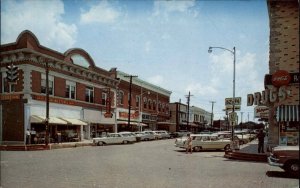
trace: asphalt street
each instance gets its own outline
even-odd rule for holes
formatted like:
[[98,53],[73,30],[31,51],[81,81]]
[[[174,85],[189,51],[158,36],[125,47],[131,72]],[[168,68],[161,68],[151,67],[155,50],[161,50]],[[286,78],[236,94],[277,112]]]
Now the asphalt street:
[[270,166],[266,163],[230,160],[223,157],[225,151],[203,151],[191,154],[187,154],[181,149],[174,147],[174,139],[167,140],[151,141],[125,145],[93,146],[47,150],[43,151],[1,151],[1,188],[37,188],[41,187],[46,188],[50,187],[65,188],[89,187],[106,188],[203,188],[216,188],[220,187],[227,188],[258,188],[262,187],[267,188],[294,188],[299,187],[299,180],[295,178],[290,178],[279,168]]

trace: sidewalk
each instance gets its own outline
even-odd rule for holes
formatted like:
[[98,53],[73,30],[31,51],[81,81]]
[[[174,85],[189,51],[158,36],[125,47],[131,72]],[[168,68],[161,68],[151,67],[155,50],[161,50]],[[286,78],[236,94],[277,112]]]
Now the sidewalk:
[[265,139],[264,149],[265,153],[258,153],[258,140],[256,139],[244,145],[240,145],[240,150],[229,151],[225,151],[225,153],[224,157],[227,158],[237,160],[255,161],[258,162],[267,162],[267,157],[269,156],[269,152],[267,152],[266,147],[267,139]]
[[45,144],[40,144],[22,145],[0,145],[0,151],[26,151],[43,150],[47,150],[63,148],[81,147],[84,146],[93,146],[93,141],[91,140],[83,140],[79,142],[72,142],[54,143],[49,143],[47,147]]

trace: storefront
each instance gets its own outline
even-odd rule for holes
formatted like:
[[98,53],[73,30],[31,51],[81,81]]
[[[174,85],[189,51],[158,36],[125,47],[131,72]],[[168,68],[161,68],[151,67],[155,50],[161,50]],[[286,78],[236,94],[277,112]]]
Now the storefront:
[[276,116],[278,125],[279,133],[279,145],[289,145],[287,146],[299,145],[299,105],[284,105],[277,108],[277,112]]

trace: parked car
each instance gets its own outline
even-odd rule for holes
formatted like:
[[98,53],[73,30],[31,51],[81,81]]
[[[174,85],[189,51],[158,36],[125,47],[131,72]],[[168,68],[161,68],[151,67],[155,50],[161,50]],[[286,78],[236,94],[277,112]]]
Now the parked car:
[[155,138],[154,134],[150,134],[143,132],[135,132],[136,136],[140,138],[141,141],[144,141],[155,140]]
[[268,161],[269,165],[273,166],[277,166],[283,169],[289,174],[295,176],[299,176],[299,145],[297,146],[279,146],[272,148],[272,150],[269,157],[268,156]]
[[[222,149],[226,150],[230,149],[230,145],[231,141],[229,140],[224,139],[220,139],[217,135],[205,134],[193,134],[191,135],[192,139],[192,147],[193,151],[198,151],[211,149],[215,150]],[[175,145],[176,147],[185,148],[187,147],[187,137],[183,137],[175,140]]]
[[162,139],[162,135],[157,133],[154,131],[142,131],[147,134],[151,134],[155,136],[154,137],[156,140],[161,139]]
[[127,133],[108,133],[107,135],[103,137],[99,137],[93,138],[93,143],[100,146],[108,144],[126,144],[136,142],[136,137],[131,134]]
[[163,139],[169,139],[171,137],[169,133],[168,132],[163,130],[158,130],[160,131],[156,131],[154,132],[162,136],[160,137]]

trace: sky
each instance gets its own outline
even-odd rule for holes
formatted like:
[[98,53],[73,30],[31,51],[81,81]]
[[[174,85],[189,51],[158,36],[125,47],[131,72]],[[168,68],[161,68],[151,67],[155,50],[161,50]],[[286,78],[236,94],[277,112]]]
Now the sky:
[[[57,0],[1,0],[1,44],[15,42],[19,34],[24,30],[29,30],[34,33],[42,45],[63,53],[71,48],[80,48],[89,53],[97,66],[104,69],[109,70],[114,67],[123,72],[138,76],[138,78],[168,90],[172,92],[169,102],[178,102],[187,103],[187,93],[191,93],[190,105],[202,108],[209,112],[213,110],[215,120],[224,119],[225,98],[233,97],[233,54],[229,50],[236,48],[235,96],[242,98],[241,110],[237,112],[239,116],[239,121],[258,121],[253,118],[254,112],[254,106],[247,107],[247,94],[264,91],[264,75],[269,73],[269,20],[266,0],[256,0],[242,1],[236,0],[221,0],[217,1],[205,0],[161,0],[157,1],[147,0]],[[214,48],[212,53],[208,53],[209,46],[226,48],[226,50]]]

